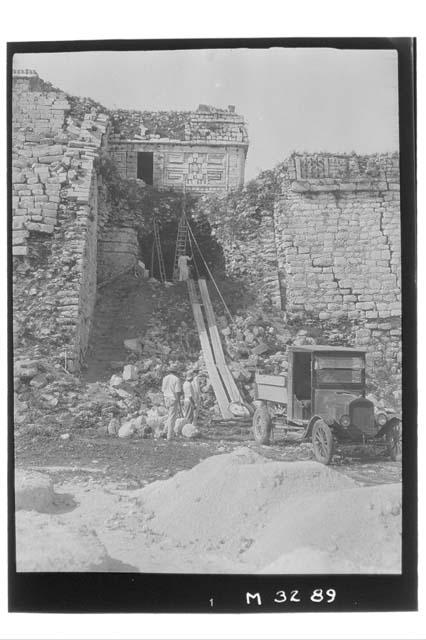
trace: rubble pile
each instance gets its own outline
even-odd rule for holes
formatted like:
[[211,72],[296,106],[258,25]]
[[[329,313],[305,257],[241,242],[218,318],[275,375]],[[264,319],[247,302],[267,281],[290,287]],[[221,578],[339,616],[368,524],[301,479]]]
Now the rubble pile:
[[[163,286],[158,282],[145,285],[150,288],[156,299],[156,306],[144,331],[123,340],[124,354],[123,360],[110,362],[110,375],[106,381],[86,383],[68,372],[60,364],[49,361],[49,340],[44,350],[39,340],[31,351],[27,340],[24,359],[17,357],[15,367],[15,422],[18,429],[32,427],[32,433],[54,434],[74,429],[97,428],[100,435],[133,436],[145,437],[154,435],[165,414],[160,384],[171,363],[178,363],[181,376],[187,371],[198,370],[202,381],[202,412],[200,419],[201,426],[208,429],[212,420],[219,418],[220,414],[200,351],[199,338],[193,322],[192,313],[183,285]],[[256,372],[287,377],[288,347],[292,345],[315,344],[348,345],[353,337],[347,327],[325,324],[319,328],[315,319],[285,321],[283,313],[275,309],[265,310],[257,304],[233,314],[232,319],[223,313],[223,306],[214,298],[218,326],[230,370],[246,402],[251,403],[254,399],[254,381]],[[373,378],[369,379],[369,391],[375,393],[378,401],[383,397],[383,389]],[[388,393],[387,406],[396,406],[388,400],[393,395]]]
[[119,109],[110,112],[111,124],[111,140],[114,144],[120,140],[152,140],[161,142],[180,141],[184,140],[198,142],[224,141],[247,142],[248,138],[243,118],[233,111],[221,109],[206,105],[200,105],[197,111],[142,111]]
[[[46,339],[33,339],[29,326],[30,318],[34,318],[33,322],[40,322],[36,312],[26,315],[15,336],[20,341],[15,350],[14,384],[15,396],[15,422],[18,432],[28,432],[34,434],[55,435],[74,429],[98,428],[100,434],[107,434],[110,420],[115,416],[121,426],[141,416],[146,418],[153,408],[158,415],[164,415],[161,382],[171,362],[178,362],[182,377],[188,369],[197,368],[202,374],[206,374],[200,355],[200,346],[184,284],[166,287],[156,281],[143,285],[141,298],[144,303],[149,291],[157,303],[146,327],[132,337],[122,339],[124,359],[107,363],[110,372],[107,380],[96,382],[86,382],[66,370],[66,356],[58,363],[51,348],[53,331],[46,329]],[[202,387],[205,411],[214,405],[214,395],[210,385],[204,383]],[[134,430],[139,435],[149,435],[143,428],[145,420]],[[59,349],[64,338],[61,333],[57,333],[56,338]],[[134,296],[134,292],[130,287],[128,296]],[[46,295],[42,301],[47,304],[49,299]],[[46,322],[49,315],[46,308]],[[138,317],[138,307],[134,315]]]
[[146,138],[151,138],[183,139],[185,127],[185,124],[189,118],[191,112],[183,111],[142,111],[119,109],[111,112],[111,117],[112,133],[123,139]]
[[[284,314],[276,309],[263,310],[258,304],[235,315],[232,322],[225,316],[220,316],[218,322],[226,354],[229,359],[229,367],[234,378],[237,382],[244,398],[249,402],[254,399],[254,380],[255,372],[286,377],[288,365],[288,347],[309,344],[324,344],[334,346],[352,346],[359,343],[359,330],[348,321],[343,319],[338,323],[323,322],[319,323],[313,315],[307,314],[304,319],[297,318],[285,320]],[[377,357],[377,351],[372,347],[366,356],[367,364],[366,379],[368,393],[374,395],[376,404],[398,412],[401,400],[400,386],[389,375],[389,370],[370,367],[371,359]]]
[[228,277],[239,281],[240,286],[256,292],[257,301],[266,309],[281,307],[281,295],[278,262],[275,242],[274,217],[275,200],[281,195],[283,177],[287,165],[284,163],[271,170],[261,172],[257,178],[247,183],[244,188],[226,193],[216,194],[201,197],[193,215],[205,217],[211,225],[212,231],[223,251],[226,273]]

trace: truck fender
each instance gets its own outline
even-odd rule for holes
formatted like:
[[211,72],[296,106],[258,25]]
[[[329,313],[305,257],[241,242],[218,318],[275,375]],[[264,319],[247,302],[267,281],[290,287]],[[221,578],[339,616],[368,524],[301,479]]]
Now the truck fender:
[[385,435],[394,425],[395,424],[399,422],[403,422],[400,416],[396,414],[393,414],[385,424],[378,432],[375,437],[378,438]]
[[308,438],[311,437],[313,427],[316,421],[320,419],[324,419],[320,416],[318,415],[316,415],[311,418],[311,419],[305,432],[304,437]]

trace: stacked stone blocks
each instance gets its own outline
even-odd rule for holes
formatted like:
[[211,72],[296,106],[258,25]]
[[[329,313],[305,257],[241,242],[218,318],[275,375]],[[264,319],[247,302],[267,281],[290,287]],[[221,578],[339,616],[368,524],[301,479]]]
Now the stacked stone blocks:
[[[401,313],[400,276],[400,229],[399,182],[395,182],[399,169],[397,156],[376,157],[360,160],[356,157],[337,157],[341,165],[345,159],[345,180],[330,177],[331,158],[327,156],[328,164],[322,164],[323,177],[307,175],[308,160],[305,156],[303,164],[296,155],[289,171],[290,184],[275,207],[275,219],[277,250],[279,257],[279,267],[285,275],[287,293],[286,310],[291,313],[316,311],[321,321],[346,316],[351,320],[399,317]],[[360,165],[366,166],[377,175],[373,178],[359,172]],[[318,176],[318,155],[311,173]],[[324,177],[324,165],[328,172],[328,177]],[[303,174],[304,179],[296,179]]]
[[399,161],[397,153],[371,156],[293,156],[290,161],[282,196],[276,203],[274,212],[279,270],[285,285],[286,299],[281,302],[289,317],[312,314],[324,323],[350,320],[354,330],[355,344],[368,347],[367,362],[370,370],[376,372],[383,367],[390,376],[400,376],[401,354],[401,271]]
[[[245,163],[248,146],[248,136],[244,119],[232,111],[227,111],[201,107],[198,111],[186,114],[182,137],[166,137],[147,132],[142,135],[136,135],[131,139],[123,139],[121,135],[116,133],[110,135],[109,142],[112,157],[116,164],[120,175],[129,179],[137,179],[137,153],[150,151],[153,155],[153,183],[156,188],[165,189],[187,190],[202,193],[226,191],[243,186]],[[143,122],[141,131],[144,131]]]
[[[94,161],[102,144],[107,127],[106,117],[95,112],[86,114],[83,123],[74,122],[69,115],[70,106],[63,92],[39,90],[37,73],[30,73],[14,75],[13,100],[12,208],[13,256],[31,257],[39,252],[41,241],[49,257],[45,267],[46,283],[51,275],[50,291],[39,290],[40,305],[50,304],[49,331],[53,334],[60,332],[64,348],[57,357],[66,359],[68,370],[77,370],[83,361],[87,346],[96,295],[97,234],[98,217],[97,194],[98,186]],[[40,286],[47,285],[40,280]],[[20,302],[16,299],[16,309]]]

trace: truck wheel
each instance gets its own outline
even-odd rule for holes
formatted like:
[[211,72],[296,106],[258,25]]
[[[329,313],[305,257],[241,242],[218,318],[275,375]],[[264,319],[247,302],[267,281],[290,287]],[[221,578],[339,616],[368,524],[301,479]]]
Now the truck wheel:
[[252,423],[253,427],[254,437],[257,443],[264,444],[269,444],[272,427],[272,423],[270,415],[266,407],[262,406],[257,408],[254,414]]
[[312,434],[312,441],[315,458],[321,463],[327,465],[330,463],[333,453],[333,446],[334,444],[332,431],[328,425],[321,418],[314,423]]
[[400,461],[402,457],[402,424],[400,420],[397,419],[392,421],[392,423],[389,429],[386,434],[386,438],[388,450],[391,460],[396,461]]

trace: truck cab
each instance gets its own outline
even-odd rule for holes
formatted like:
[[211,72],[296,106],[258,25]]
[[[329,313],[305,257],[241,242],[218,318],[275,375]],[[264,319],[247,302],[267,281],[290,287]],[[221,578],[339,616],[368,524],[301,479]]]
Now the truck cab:
[[289,348],[288,377],[287,384],[288,389],[287,414],[288,419],[299,421],[310,421],[314,415],[319,415],[328,421],[339,422],[342,416],[349,414],[349,405],[355,399],[365,397],[365,359],[366,351],[361,349],[314,345],[307,345]]

